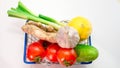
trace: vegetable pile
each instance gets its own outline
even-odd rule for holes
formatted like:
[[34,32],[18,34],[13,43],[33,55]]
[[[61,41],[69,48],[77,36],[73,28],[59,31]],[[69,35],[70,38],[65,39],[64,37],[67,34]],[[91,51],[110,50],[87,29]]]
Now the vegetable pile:
[[23,3],[19,1],[18,4],[19,5],[15,8],[12,7],[12,8],[7,11],[8,15],[8,16],[13,17],[19,18],[23,19],[28,20],[26,24],[22,26],[22,30],[26,33],[31,35],[40,40],[38,40],[27,45],[26,56],[27,59],[31,62],[41,63],[44,60],[46,60],[53,63],[59,63],[62,65],[67,67],[72,65],[76,63],[76,62],[80,63],[81,62],[90,62],[95,60],[98,56],[98,50],[94,47],[87,44],[83,44],[80,42],[86,41],[91,34],[92,30],[92,27],[90,23],[86,18],[78,16],[72,19],[66,23],[62,22],[60,22],[50,17],[46,16],[42,14],[36,15],[26,7]]

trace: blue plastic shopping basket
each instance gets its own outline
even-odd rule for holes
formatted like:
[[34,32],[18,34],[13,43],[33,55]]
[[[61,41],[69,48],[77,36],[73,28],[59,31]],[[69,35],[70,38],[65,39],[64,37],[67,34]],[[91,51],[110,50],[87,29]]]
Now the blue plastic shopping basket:
[[[35,40],[39,40],[37,39],[31,35],[30,35],[26,33],[25,32],[24,45],[24,58],[23,56],[24,63],[29,64],[37,64],[35,62],[31,62],[28,60],[27,60],[26,56],[26,52],[28,43],[31,43],[35,41]],[[87,44],[92,45],[91,40],[91,36],[86,40],[88,41],[84,44]],[[92,63],[92,61],[90,62],[86,62],[76,63],[79,64],[88,64]],[[42,63],[52,64],[52,62],[44,62]]]

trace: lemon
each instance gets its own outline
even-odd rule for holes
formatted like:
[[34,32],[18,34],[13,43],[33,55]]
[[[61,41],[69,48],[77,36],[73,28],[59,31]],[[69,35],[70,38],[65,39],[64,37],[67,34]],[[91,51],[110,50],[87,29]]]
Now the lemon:
[[68,21],[68,26],[70,26],[76,29],[78,32],[81,39],[81,41],[87,39],[90,35],[92,31],[92,27],[91,24],[86,18],[78,16],[78,17],[73,18],[69,23]]

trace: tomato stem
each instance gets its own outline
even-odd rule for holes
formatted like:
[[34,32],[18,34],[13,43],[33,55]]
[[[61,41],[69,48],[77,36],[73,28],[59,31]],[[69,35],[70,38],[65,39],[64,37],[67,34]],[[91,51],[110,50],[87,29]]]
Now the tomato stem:
[[42,60],[42,58],[38,56],[34,58],[34,62],[40,64]]
[[64,60],[63,63],[64,63],[66,67],[71,66],[70,62],[72,61],[70,61]]

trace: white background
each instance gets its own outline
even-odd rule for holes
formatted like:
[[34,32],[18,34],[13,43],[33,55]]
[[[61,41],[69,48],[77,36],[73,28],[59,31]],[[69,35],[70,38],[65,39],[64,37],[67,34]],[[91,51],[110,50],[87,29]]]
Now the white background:
[[[85,17],[91,21],[93,27],[92,38],[92,43],[99,51],[99,55],[98,59],[93,62],[92,64],[88,65],[76,65],[69,67],[72,68],[120,68],[120,0],[22,0],[22,2],[36,14],[41,13],[48,16],[52,17],[58,20],[70,19],[76,16],[81,16]],[[0,0],[0,68],[62,68],[62,66],[58,65],[53,65],[49,66],[43,65],[33,65],[25,64],[23,61],[23,57],[24,39],[24,33],[21,29],[21,26],[24,25],[25,21],[26,20],[21,19],[13,18],[7,16],[7,10],[11,8],[12,7],[16,7],[19,0]]]

